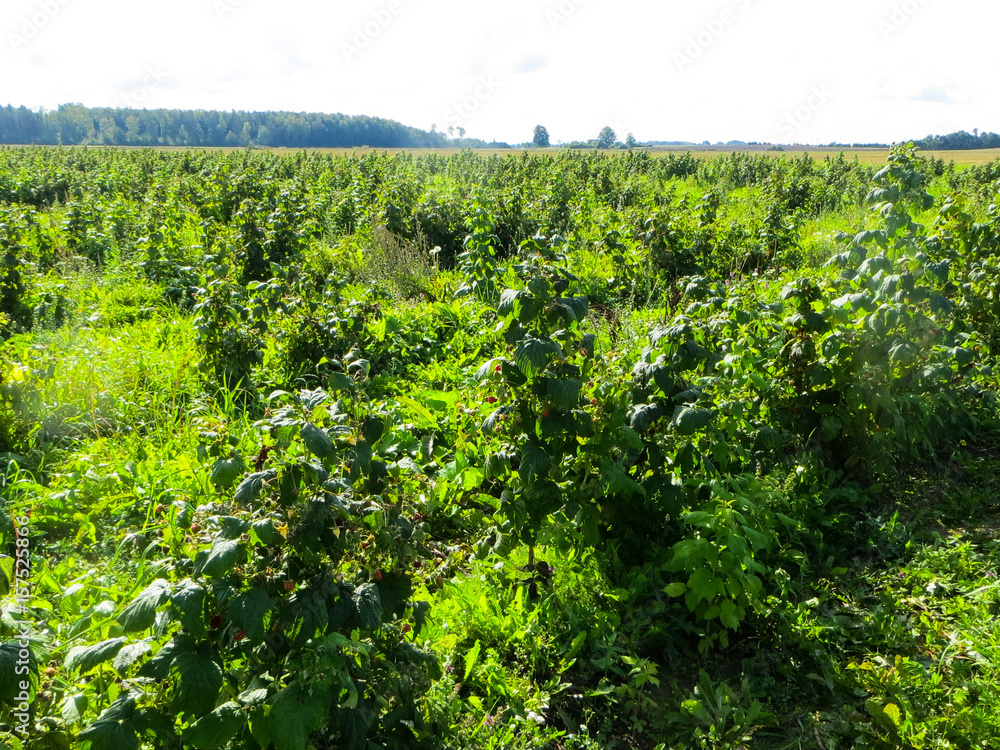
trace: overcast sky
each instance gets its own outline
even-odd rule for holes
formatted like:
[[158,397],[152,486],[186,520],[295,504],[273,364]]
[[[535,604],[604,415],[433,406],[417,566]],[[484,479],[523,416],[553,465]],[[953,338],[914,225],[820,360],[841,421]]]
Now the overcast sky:
[[546,125],[554,142],[593,138],[607,124],[623,139],[631,131],[640,140],[824,142],[890,142],[965,129],[1000,131],[1000,56],[997,52],[1000,4],[985,0],[720,0],[714,3],[655,0],[309,0],[3,0],[0,9],[0,104],[53,108],[61,103],[148,108],[283,110],[373,115],[428,129],[465,128],[470,136],[516,143],[530,140],[535,124]]

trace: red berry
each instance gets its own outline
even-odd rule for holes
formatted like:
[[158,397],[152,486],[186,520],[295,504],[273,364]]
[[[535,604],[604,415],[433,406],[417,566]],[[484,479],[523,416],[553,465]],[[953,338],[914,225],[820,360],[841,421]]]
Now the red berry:
[[590,400],[590,404],[595,407],[599,405],[599,401],[597,398],[593,398]]
[[498,364],[498,365],[495,366],[494,371],[495,373],[499,373],[502,372],[502,366]]
[[293,581],[284,581],[284,590],[288,592],[295,590],[296,585]]
[[549,417],[550,415],[550,411],[547,409],[542,411],[542,417],[545,418]]
[[163,514],[166,510],[166,506],[162,504],[158,504],[155,508],[155,514],[159,515]]
[[405,634],[410,632],[412,628],[411,627],[408,623],[402,626],[402,632]]
[[214,616],[210,622],[210,627],[213,629],[217,629],[221,626],[222,622],[221,616]]
[[486,399],[487,403],[492,404],[496,403],[498,398],[491,396]]
[[379,581],[383,578],[383,574],[381,570],[376,570],[373,577],[375,581]]
[[197,523],[192,523],[190,527],[190,530],[194,533],[198,533],[201,529],[201,525]]
[[234,637],[234,641],[238,642],[243,640],[246,636],[245,635],[245,631],[241,630],[236,633]]
[[419,569],[420,568],[422,564],[420,560],[415,560],[413,563],[413,567],[417,569]]

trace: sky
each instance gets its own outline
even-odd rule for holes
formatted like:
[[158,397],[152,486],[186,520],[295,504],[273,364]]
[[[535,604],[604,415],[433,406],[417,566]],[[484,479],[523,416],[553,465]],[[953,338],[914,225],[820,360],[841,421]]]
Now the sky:
[[390,118],[422,129],[465,130],[468,136],[511,143],[530,141],[535,125],[545,125],[553,143],[592,139],[607,125],[623,140],[629,131],[640,141],[751,141],[801,144],[894,142],[961,130],[1000,131],[1000,61],[995,40],[1000,4],[983,0],[728,0],[697,2],[670,0],[283,0],[4,0],[0,12],[0,104],[50,109],[71,101],[90,106],[344,113]]

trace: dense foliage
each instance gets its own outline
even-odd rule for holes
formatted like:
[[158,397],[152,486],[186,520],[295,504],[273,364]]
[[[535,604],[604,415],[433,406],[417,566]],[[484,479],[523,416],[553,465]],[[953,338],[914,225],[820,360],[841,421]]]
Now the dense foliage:
[[[963,171],[920,159],[908,145],[878,171],[840,157],[821,161],[734,154],[702,162],[688,155],[414,156],[0,149],[0,554],[0,745],[13,748],[266,748],[991,747],[1000,739],[995,519],[1000,216],[996,165]],[[30,549],[30,576],[16,568],[17,549]],[[27,702],[14,676],[23,655]]]
[[[442,133],[425,131],[381,118],[339,114],[111,108],[89,108],[76,104],[64,104],[53,110],[32,111],[25,107],[0,107],[0,144],[158,146],[199,147],[232,147],[263,146],[301,148],[333,148],[356,147],[397,148],[446,147],[456,145]],[[468,147],[487,145],[479,141],[463,139],[457,145]]]

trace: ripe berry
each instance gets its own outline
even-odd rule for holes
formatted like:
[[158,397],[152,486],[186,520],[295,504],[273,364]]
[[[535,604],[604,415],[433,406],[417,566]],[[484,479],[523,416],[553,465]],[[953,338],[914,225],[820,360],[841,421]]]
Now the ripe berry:
[[419,569],[420,568],[422,564],[420,560],[415,560],[413,563],[413,567],[417,569]]
[[201,525],[195,522],[191,524],[190,529],[193,533],[198,533],[202,529]]
[[159,504],[155,507],[155,514],[160,515],[166,512],[166,507],[163,503]]
[[383,574],[381,570],[376,570],[373,576],[375,581],[379,581],[383,578]]
[[410,625],[407,623],[402,626],[402,630],[403,634],[409,633],[412,629]]
[[293,591],[297,585],[292,581],[284,581],[284,590],[287,592]]
[[495,366],[494,371],[496,373],[500,373],[502,372],[502,368],[499,364]]
[[234,639],[235,642],[239,642],[246,638],[245,637],[245,631],[241,630],[235,634]]
[[496,403],[497,402],[497,398],[492,396],[486,398],[487,403],[492,404]]
[[221,626],[222,622],[222,617],[217,615],[213,617],[210,621],[210,625],[211,629],[217,629]]
[[550,411],[547,409],[542,411],[542,417],[545,418],[549,417],[550,415]]
[[598,406],[600,402],[597,398],[591,398],[590,403],[593,406]]

